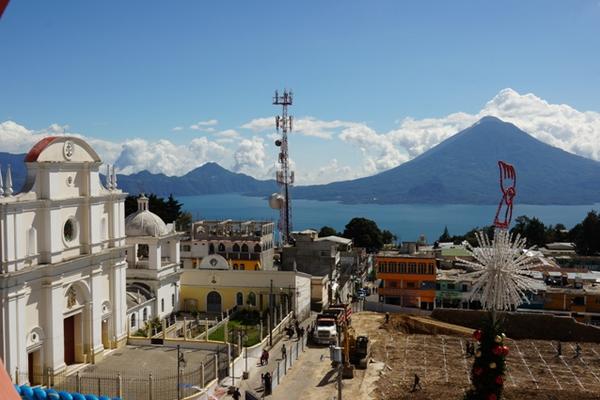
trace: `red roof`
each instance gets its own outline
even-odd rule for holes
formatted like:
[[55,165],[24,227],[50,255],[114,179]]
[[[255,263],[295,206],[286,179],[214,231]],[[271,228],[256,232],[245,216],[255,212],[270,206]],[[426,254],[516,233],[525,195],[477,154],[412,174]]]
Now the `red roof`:
[[38,157],[41,153],[57,136],[49,136],[44,138],[34,145],[28,153],[25,158],[25,162],[33,162],[37,161]]

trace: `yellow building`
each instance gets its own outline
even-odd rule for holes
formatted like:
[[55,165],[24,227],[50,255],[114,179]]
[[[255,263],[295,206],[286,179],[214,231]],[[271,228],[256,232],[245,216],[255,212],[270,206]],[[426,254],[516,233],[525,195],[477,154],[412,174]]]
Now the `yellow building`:
[[267,310],[269,306],[269,295],[272,294],[273,304],[277,307],[281,306],[283,312],[293,310],[301,317],[307,316],[310,311],[311,289],[311,276],[306,274],[292,271],[258,271],[234,270],[224,258],[218,255],[212,255],[205,258],[200,268],[196,269],[184,269],[181,277],[180,298],[181,302],[180,309],[187,311],[196,311],[218,313],[237,307],[260,310]]

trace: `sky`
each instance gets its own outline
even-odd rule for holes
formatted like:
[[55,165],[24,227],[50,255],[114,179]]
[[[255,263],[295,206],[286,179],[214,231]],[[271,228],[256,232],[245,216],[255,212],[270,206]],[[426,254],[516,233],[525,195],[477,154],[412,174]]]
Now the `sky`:
[[276,164],[274,117],[281,110],[270,104],[274,89],[290,88],[294,90],[294,131],[290,137],[290,154],[299,184],[320,183],[371,175],[404,163],[489,114],[514,123],[545,142],[583,156],[600,160],[600,1],[514,1],[492,2],[468,1],[248,1],[53,1],[12,0],[0,21],[0,151],[25,152],[40,138],[49,134],[76,134],[88,139],[106,163],[115,164],[122,174],[145,170],[179,176],[209,161],[260,178],[272,178]]

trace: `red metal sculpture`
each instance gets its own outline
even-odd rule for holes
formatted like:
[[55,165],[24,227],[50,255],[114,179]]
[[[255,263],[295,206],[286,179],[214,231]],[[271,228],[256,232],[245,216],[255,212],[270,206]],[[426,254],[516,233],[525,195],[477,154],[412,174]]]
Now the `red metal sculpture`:
[[[513,200],[516,195],[516,173],[514,167],[510,164],[506,163],[502,161],[498,161],[498,165],[500,170],[500,186],[503,196],[499,204],[494,221],[494,225],[498,228],[503,229],[507,229],[510,224],[512,218]],[[499,217],[503,207],[505,207],[503,219],[501,221]]]

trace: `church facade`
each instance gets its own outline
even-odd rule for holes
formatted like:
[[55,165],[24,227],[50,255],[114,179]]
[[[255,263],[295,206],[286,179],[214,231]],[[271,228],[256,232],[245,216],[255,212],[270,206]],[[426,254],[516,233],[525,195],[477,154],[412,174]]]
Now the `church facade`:
[[60,373],[72,364],[98,362],[106,350],[123,346],[127,339],[127,307],[126,288],[127,250],[124,207],[125,193],[118,189],[114,170],[107,175],[106,184],[102,184],[99,170],[102,162],[96,152],[81,138],[61,136],[45,138],[35,145],[25,158],[28,173],[26,182],[20,193],[14,193],[9,168],[0,184],[0,354],[10,375],[27,376],[30,383],[37,384],[43,372]]

